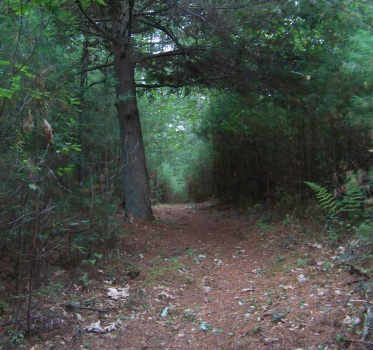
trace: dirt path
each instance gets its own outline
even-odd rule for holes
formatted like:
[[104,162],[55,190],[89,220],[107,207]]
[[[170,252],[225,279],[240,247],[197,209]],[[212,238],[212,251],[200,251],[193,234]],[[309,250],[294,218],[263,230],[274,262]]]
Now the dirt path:
[[[107,263],[94,265],[85,277],[88,282],[86,287],[76,284],[65,298],[87,308],[75,308],[69,316],[71,321],[69,333],[53,332],[47,339],[43,338],[32,349],[266,349],[339,349],[338,334],[343,334],[350,325],[344,321],[352,312],[344,301],[354,288],[344,282],[352,278],[344,271],[333,268],[332,252],[325,249],[317,239],[318,233],[312,231],[308,222],[300,222],[289,216],[276,224],[266,219],[266,214],[251,214],[220,208],[210,203],[195,205],[169,205],[157,206],[154,211],[157,220],[151,223],[135,221],[133,225],[125,224],[126,237],[116,243],[116,249],[108,258]],[[356,346],[349,349],[360,349]]]

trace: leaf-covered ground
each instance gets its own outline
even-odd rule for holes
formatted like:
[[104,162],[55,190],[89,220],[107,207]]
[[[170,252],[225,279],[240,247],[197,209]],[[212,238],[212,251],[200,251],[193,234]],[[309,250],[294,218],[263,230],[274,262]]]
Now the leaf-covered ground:
[[350,274],[346,267],[336,265],[335,251],[324,244],[320,228],[309,220],[299,220],[290,215],[274,222],[268,213],[242,212],[208,203],[189,205],[161,205],[154,208],[156,222],[135,221],[132,225],[124,222],[122,228],[127,236],[116,241],[112,252],[84,269],[58,272],[65,277],[66,293],[44,301],[33,316],[40,325],[39,335],[21,343],[19,348],[36,349],[271,349],[362,349],[368,345],[361,342],[364,320],[364,304],[357,280],[362,276]]

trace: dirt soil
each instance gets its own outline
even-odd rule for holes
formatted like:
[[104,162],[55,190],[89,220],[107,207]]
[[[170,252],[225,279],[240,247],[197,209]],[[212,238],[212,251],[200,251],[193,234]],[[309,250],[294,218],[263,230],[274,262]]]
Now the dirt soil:
[[127,234],[115,242],[115,248],[107,255],[91,262],[90,266],[72,272],[64,271],[70,284],[66,293],[40,308],[40,322],[44,324],[44,331],[18,347],[26,349],[204,349],[364,349],[360,342],[363,319],[363,304],[355,281],[360,277],[349,274],[346,268],[335,264],[335,251],[323,243],[318,226],[305,219],[300,221],[291,214],[275,221],[265,212],[246,212],[220,207],[212,202],[203,204],[159,205],[154,208],[155,222],[136,221],[132,223],[121,223],[121,229]]

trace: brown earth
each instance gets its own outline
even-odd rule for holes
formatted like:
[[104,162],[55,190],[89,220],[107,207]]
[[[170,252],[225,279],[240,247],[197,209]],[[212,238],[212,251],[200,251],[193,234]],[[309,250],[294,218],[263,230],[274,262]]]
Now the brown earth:
[[20,349],[248,349],[364,349],[360,342],[363,323],[363,304],[355,281],[359,276],[350,275],[345,268],[335,266],[335,252],[324,244],[319,227],[306,219],[298,220],[291,214],[273,223],[268,213],[244,212],[218,206],[212,203],[201,204],[161,205],[154,207],[155,222],[136,221],[132,224],[122,223],[126,237],[119,239],[111,253],[76,273],[77,278],[65,271],[71,286],[64,295],[57,296],[56,301],[45,302],[35,317],[44,328],[40,335],[18,345]]

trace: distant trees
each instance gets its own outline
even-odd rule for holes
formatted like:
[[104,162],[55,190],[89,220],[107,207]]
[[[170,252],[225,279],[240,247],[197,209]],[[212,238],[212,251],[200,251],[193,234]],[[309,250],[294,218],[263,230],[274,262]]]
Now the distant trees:
[[204,118],[209,105],[209,91],[190,91],[187,96],[181,92],[174,94],[167,88],[141,95],[139,99],[139,107],[144,134],[144,142],[150,178],[151,198],[153,203],[164,202],[200,201],[205,200],[212,196],[214,192],[212,173],[212,154],[210,142],[201,137],[198,132],[201,121]]
[[330,4],[326,1],[319,5],[310,1],[288,5],[278,5],[277,9],[281,14],[262,26],[244,28],[248,34],[256,31],[255,39],[251,44],[251,50],[258,53],[256,86],[242,84],[234,93],[228,93],[213,100],[209,118],[204,123],[205,132],[209,132],[214,145],[215,163],[214,175],[218,196],[222,201],[245,204],[264,200],[272,206],[277,201],[292,201],[295,196],[304,196],[303,181],[324,179],[337,186],[343,182],[343,175],[348,170],[360,168],[368,170],[371,165],[371,155],[368,151],[371,144],[372,123],[368,115],[372,113],[371,54],[372,44],[367,38],[371,35],[372,6],[365,2]]

